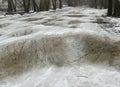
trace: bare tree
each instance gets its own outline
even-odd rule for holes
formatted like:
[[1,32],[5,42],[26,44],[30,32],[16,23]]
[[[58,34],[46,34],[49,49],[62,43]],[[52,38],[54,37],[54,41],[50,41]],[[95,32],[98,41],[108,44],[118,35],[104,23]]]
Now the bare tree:
[[35,0],[32,0],[32,2],[33,8],[35,12],[40,10],[39,9],[39,8]]
[[57,2],[59,3],[59,7],[61,10],[62,6],[62,0],[57,0],[59,1],[55,0],[52,0],[53,9],[56,10],[57,6]]
[[115,3],[114,8],[114,12],[113,16],[119,17],[120,15],[120,1],[119,0],[115,0],[115,1],[114,5]]
[[50,0],[40,0],[40,7],[39,5],[40,11],[48,11],[50,8]]
[[108,11],[107,15],[110,16],[112,16],[112,14],[113,2],[114,1],[110,0],[108,2]]
[[12,0],[8,0],[8,12],[11,12],[16,11],[16,7],[14,1]]
[[25,12],[29,12],[30,8],[30,0],[23,0],[23,7]]
[[61,10],[62,6],[62,0],[59,0],[59,7]]

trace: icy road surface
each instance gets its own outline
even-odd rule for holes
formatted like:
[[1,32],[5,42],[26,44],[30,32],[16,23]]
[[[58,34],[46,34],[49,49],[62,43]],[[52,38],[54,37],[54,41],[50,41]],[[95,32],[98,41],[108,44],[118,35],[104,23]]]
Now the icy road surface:
[[0,87],[120,87],[120,18],[111,18],[105,16],[107,10],[100,10],[89,8],[70,8],[66,7],[61,10],[45,12],[35,13],[22,15],[8,15],[6,16],[0,15]]

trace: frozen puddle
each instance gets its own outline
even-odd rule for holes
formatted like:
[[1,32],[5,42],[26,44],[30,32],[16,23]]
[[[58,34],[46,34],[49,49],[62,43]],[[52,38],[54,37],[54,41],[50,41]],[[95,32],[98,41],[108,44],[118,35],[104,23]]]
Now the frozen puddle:
[[120,87],[120,40],[120,36],[119,32],[116,33],[115,31],[119,31],[119,19],[109,18],[105,17],[106,10],[98,10],[90,8],[63,8],[65,9],[54,11],[44,12],[28,14],[22,15],[24,16],[16,15],[8,16],[4,18],[0,19],[2,21],[0,29],[0,87]]

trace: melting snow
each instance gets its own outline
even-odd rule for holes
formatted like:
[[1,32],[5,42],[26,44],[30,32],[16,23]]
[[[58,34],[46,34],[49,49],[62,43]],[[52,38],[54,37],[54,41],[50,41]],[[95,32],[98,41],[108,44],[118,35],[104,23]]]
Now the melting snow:
[[35,13],[22,15],[14,15],[0,16],[0,22],[1,20],[0,27],[0,87],[120,87],[120,41],[120,19],[107,17],[105,15],[107,10],[103,10],[90,8],[75,7],[77,8],[66,7],[61,10],[45,12]]

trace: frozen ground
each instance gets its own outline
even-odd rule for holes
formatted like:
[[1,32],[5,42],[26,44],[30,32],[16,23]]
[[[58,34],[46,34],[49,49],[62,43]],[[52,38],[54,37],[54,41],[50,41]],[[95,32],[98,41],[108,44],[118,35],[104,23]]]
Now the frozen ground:
[[98,10],[90,8],[68,8],[68,7],[61,10],[45,12],[35,13],[22,15],[9,15],[5,16],[1,15],[0,18],[0,87],[120,87],[120,19],[107,17],[105,16],[106,10]]

